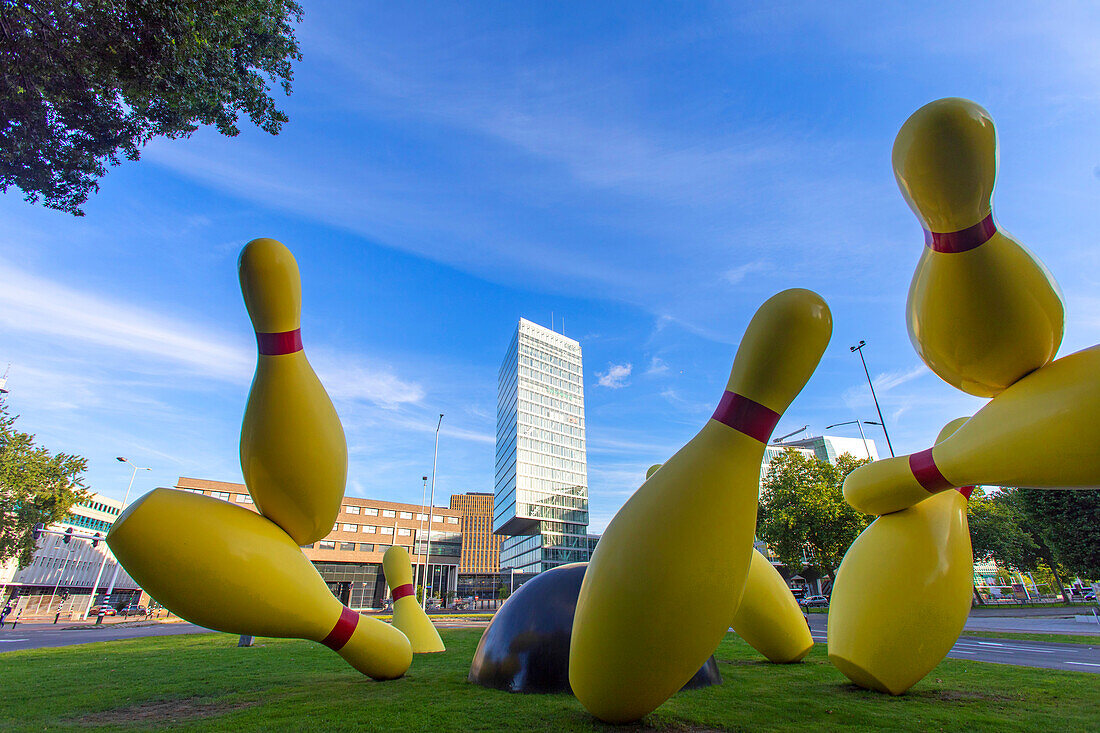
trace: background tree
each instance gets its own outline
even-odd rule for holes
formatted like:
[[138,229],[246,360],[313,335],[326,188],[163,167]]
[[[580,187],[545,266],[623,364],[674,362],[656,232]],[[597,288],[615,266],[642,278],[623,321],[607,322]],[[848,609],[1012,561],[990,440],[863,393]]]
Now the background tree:
[[[975,558],[992,558],[1000,565],[1019,572],[1032,572],[1044,568],[1050,573],[1059,592],[1067,603],[1070,599],[1064,587],[1057,559],[1040,526],[1028,512],[1020,494],[1021,490],[1013,489],[1004,489],[992,495],[975,489],[968,506],[968,519]],[[1051,493],[1070,493],[1066,492],[1046,492]]]
[[0,1],[0,192],[16,185],[31,203],[41,198],[46,206],[77,214],[109,164],[118,165],[120,154],[131,160],[139,159],[141,147],[153,137],[186,138],[202,125],[213,125],[226,136],[238,135],[237,116],[245,112],[258,127],[275,135],[287,119],[267,93],[267,78],[291,93],[292,60],[301,60],[291,23],[301,21],[302,7],[290,0],[26,0]]
[[1032,524],[1034,531],[1050,549],[1057,563],[1074,575],[1094,579],[1100,578],[1100,490],[1060,490],[1017,489],[1012,492],[1014,500]]
[[757,535],[793,573],[807,565],[823,576],[835,581],[835,573],[847,549],[872,518],[857,511],[844,501],[842,491],[843,478],[854,469],[869,462],[846,454],[840,457],[835,465],[808,457],[794,450],[787,450],[772,461],[763,482],[757,522]]
[[80,476],[86,467],[86,458],[60,453],[53,455],[46,449],[35,445],[33,435],[19,432],[13,427],[16,418],[9,415],[6,406],[0,404],[0,564],[16,557],[21,567],[30,563],[35,547],[33,528],[38,522],[46,525],[63,520],[73,505],[87,498],[89,493]]

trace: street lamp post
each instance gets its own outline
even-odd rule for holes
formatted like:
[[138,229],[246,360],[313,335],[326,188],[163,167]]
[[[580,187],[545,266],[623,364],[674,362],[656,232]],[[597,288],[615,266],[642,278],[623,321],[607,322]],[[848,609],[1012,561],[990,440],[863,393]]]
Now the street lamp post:
[[853,421],[847,421],[827,426],[826,429],[830,429],[836,427],[849,424],[856,424],[860,434],[868,460],[872,460],[869,450],[868,444],[861,426],[861,420],[855,420]]
[[[425,557],[422,551],[423,545],[417,542],[417,567],[414,576],[414,588],[417,583],[421,570],[424,570],[424,578],[423,587],[427,587],[427,572],[425,562]],[[427,484],[428,476],[422,476],[423,487],[422,490],[422,502],[421,506],[423,511],[427,511],[425,504],[427,500]],[[420,534],[423,539],[424,533],[424,523],[426,519],[430,519],[430,515],[423,513],[420,526]]]
[[428,572],[430,572],[430,556],[431,536],[432,513],[434,510],[434,492],[436,480],[439,434],[442,420],[444,416],[441,412],[435,433],[435,445],[433,461],[433,466],[430,497],[428,506],[427,521],[427,536],[425,557],[426,567],[424,592],[422,595],[422,609],[426,610],[426,605],[428,593]]
[[850,351],[854,352],[858,352],[862,362],[876,409],[880,420],[891,456],[895,456],[878,402],[864,357],[862,353],[862,349],[865,345],[865,341],[860,340],[858,345],[850,347]]
[[[131,477],[122,505],[122,511],[125,511],[128,500],[129,494],[132,488],[137,470],[151,470],[151,468],[143,467],[138,467],[127,459],[120,456],[116,460],[131,465],[133,470]],[[113,591],[120,569],[120,565],[116,559],[115,567],[106,594],[109,599]],[[103,562],[106,563],[106,553]],[[93,595],[95,590],[93,587]]]

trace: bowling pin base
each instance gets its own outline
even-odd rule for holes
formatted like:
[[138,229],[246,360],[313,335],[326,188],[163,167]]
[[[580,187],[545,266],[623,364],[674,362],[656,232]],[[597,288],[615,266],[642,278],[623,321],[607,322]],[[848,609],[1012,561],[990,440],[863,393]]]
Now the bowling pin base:
[[874,690],[895,696],[903,694],[910,686],[891,684],[877,677],[858,665],[838,655],[830,654],[829,659],[832,664],[855,684],[866,689]]

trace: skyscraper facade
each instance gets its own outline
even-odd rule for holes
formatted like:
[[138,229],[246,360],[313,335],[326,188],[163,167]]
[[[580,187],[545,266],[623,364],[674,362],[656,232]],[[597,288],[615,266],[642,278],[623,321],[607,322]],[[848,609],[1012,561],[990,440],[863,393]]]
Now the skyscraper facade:
[[468,492],[464,494],[458,494],[450,496],[450,508],[462,511],[461,529],[462,537],[462,549],[458,573],[463,574],[469,573],[476,574],[495,573],[499,572],[500,536],[492,533],[494,495],[490,493]]
[[499,371],[493,531],[504,536],[500,548],[500,568],[535,574],[565,563],[588,560],[588,501],[582,359],[579,342],[521,318]]

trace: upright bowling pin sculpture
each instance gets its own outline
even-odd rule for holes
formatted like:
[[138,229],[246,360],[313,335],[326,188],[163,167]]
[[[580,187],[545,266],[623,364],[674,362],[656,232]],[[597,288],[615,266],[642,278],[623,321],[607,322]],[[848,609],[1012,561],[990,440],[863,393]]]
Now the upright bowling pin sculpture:
[[346,439],[336,410],[304,354],[300,332],[301,286],[297,263],[287,247],[272,239],[255,239],[243,248],[238,262],[241,290],[257,336],[258,361],[242,424],[240,456],[245,483],[259,511],[286,531],[298,545],[308,545],[329,535],[336,520],[344,493],[347,465]]
[[[902,694],[940,663],[958,639],[970,611],[973,586],[973,557],[967,518],[967,501],[973,486],[942,493],[905,510],[879,517],[859,535],[847,552],[838,571],[831,598],[828,619],[828,649],[830,661],[855,684],[895,695]],[[938,438],[946,438],[968,420],[964,417],[947,424]]]
[[580,591],[571,638],[569,669],[570,686],[582,704],[597,717],[612,724],[634,721],[651,712],[686,683],[718,645],[735,614],[749,570],[755,526],[760,465],[765,445],[778,419],[814,371],[831,335],[831,315],[824,301],[815,293],[795,288],[771,297],[755,314],[740,345],[725,392],[713,416],[699,433],[646,481],[614,517],[593,554]]
[[805,618],[786,582],[767,558],[753,547],[744,594],[730,625],[737,634],[771,662],[781,664],[798,662],[808,654],[814,643]]
[[844,483],[844,497],[855,509],[870,514],[885,514],[909,507],[942,490],[971,485],[988,485],[1039,488],[1100,488],[1100,420],[1100,345],[1060,358],[1020,380],[989,402],[953,434],[930,449],[915,454],[877,461],[859,468],[848,475]]
[[115,522],[105,539],[117,558],[142,588],[176,615],[202,626],[233,634],[307,639],[327,645],[357,670],[378,680],[401,677],[411,664],[412,652],[408,639],[399,630],[374,618],[364,617],[339,603],[295,542],[275,524],[250,510],[207,496],[159,487],[136,501]]
[[393,598],[393,626],[405,634],[412,646],[413,653],[429,653],[445,651],[445,647],[436,629],[416,599],[411,562],[408,552],[403,546],[393,545],[385,552],[383,558],[383,566],[385,577]]
[[[804,616],[788,586],[774,566],[754,547],[741,601],[730,625],[739,636],[772,662],[781,664],[798,662],[808,654],[814,643]],[[662,464],[655,464],[648,469],[646,478],[651,477]]]
[[893,168],[903,194],[925,230],[925,245],[910,287],[906,318],[912,343],[924,362],[945,381],[970,394],[991,398],[1031,372],[1052,361],[1063,336],[1064,307],[1058,287],[1045,266],[994,222],[991,202],[997,170],[997,140],[990,113],[970,100],[949,98],[930,103],[913,114],[902,126],[893,147]]

